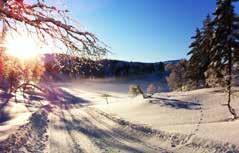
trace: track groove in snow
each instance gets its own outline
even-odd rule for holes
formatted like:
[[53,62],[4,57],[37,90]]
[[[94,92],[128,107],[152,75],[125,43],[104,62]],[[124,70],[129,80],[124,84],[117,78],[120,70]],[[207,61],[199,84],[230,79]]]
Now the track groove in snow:
[[61,112],[62,114],[60,119],[55,116],[50,119],[49,141],[50,143],[49,148],[49,152],[60,153],[66,152],[71,153],[96,153],[100,152],[107,153],[121,152],[130,153],[145,153],[143,152],[157,153],[161,152],[164,153],[168,153],[170,152],[158,146],[147,143],[149,142],[144,142],[144,136],[141,132],[133,131],[135,132],[130,131],[126,128],[119,124],[101,115],[92,109],[90,108],[76,108],[69,110],[62,110]]

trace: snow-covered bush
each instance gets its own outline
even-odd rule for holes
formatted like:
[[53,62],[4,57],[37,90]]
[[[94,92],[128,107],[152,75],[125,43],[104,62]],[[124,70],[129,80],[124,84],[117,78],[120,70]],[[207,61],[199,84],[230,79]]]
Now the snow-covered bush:
[[135,96],[136,96],[140,94],[144,95],[143,91],[142,90],[139,85],[130,85],[128,91],[129,94]]
[[148,85],[147,90],[147,94],[152,95],[157,92],[157,90],[156,86],[152,83]]

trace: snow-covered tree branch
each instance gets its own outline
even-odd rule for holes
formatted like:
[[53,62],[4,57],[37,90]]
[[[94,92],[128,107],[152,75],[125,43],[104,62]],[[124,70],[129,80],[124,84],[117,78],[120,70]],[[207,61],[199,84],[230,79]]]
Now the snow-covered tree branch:
[[47,44],[50,38],[57,42],[56,44],[62,48],[68,51],[69,54],[76,56],[80,56],[93,59],[97,59],[105,55],[107,52],[106,46],[93,34],[77,26],[80,24],[76,22],[68,16],[68,10],[63,10],[59,9],[54,6],[50,6],[43,0],[38,0],[34,3],[30,4],[24,3],[23,0],[0,0],[0,14],[1,18],[5,23],[8,29],[18,31],[19,25],[27,31],[27,32],[37,34],[37,37],[43,42]]

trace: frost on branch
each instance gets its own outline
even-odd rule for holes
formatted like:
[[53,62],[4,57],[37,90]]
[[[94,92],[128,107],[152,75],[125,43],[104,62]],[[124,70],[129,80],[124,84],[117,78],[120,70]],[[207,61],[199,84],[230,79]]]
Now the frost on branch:
[[67,54],[75,56],[93,59],[99,59],[104,56],[107,52],[105,45],[93,34],[77,26],[81,25],[68,16],[68,10],[63,10],[59,9],[54,6],[50,6],[43,0],[38,0],[31,3],[24,3],[23,0],[0,0],[0,15],[2,19],[5,23],[8,29],[18,31],[19,27],[26,29],[29,34],[37,34],[38,39],[47,44],[50,39],[54,41],[56,46],[58,46],[61,50],[65,50]]

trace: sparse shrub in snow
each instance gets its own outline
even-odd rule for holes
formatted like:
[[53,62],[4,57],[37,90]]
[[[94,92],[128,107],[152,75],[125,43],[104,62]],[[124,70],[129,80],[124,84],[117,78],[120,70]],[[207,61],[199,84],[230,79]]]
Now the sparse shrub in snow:
[[109,104],[109,102],[108,98],[112,96],[106,93],[101,95],[103,96],[101,97],[104,97],[106,101],[107,104]]
[[131,95],[136,96],[140,94],[142,94],[144,97],[144,94],[142,90],[139,85],[130,85],[129,88],[128,93]]
[[147,90],[147,94],[152,95],[157,92],[157,90],[156,86],[152,83],[148,85]]

